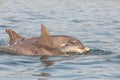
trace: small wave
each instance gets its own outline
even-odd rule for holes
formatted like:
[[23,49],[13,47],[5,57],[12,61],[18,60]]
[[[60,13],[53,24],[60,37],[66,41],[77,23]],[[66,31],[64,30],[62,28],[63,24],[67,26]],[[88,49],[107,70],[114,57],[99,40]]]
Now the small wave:
[[8,40],[6,39],[1,39],[0,42],[0,46],[4,46],[8,44]]
[[8,28],[13,26],[5,25],[0,25],[0,27],[6,28],[7,27]]
[[110,51],[106,51],[99,49],[91,49],[89,53],[87,54],[94,55],[107,55],[112,54],[114,53]]

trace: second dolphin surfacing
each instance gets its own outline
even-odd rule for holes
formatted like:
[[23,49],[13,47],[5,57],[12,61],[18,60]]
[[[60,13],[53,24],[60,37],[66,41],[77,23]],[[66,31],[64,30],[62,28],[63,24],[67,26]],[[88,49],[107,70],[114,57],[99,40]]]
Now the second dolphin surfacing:
[[77,52],[81,53],[88,52],[89,50],[89,48],[85,46],[76,38],[68,36],[62,35],[50,35],[50,34],[45,26],[42,23],[41,28],[41,36],[39,37],[28,38],[24,38],[24,37],[18,34],[14,31],[11,29],[6,29],[7,34],[8,33],[10,40],[9,42],[9,46],[0,46],[0,52],[5,52],[14,54],[25,55],[45,55],[54,56],[65,55],[66,52]]

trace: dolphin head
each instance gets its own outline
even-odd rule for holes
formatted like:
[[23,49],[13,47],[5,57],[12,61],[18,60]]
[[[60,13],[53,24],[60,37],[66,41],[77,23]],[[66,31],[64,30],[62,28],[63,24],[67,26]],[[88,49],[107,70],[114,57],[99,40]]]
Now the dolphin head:
[[76,38],[72,37],[69,37],[68,41],[66,43],[62,44],[61,49],[59,49],[63,52],[64,52],[68,53],[71,52],[84,53],[89,51],[90,49],[82,44],[81,41]]

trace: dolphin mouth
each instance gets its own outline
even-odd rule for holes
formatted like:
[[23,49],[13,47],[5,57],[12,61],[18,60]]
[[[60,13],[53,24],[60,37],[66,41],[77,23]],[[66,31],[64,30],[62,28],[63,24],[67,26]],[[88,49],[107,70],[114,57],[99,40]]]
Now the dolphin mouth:
[[90,50],[90,48],[86,47],[84,48],[84,52],[89,52]]
[[69,47],[65,47],[60,50],[63,52],[69,54],[70,53],[74,53],[72,54],[77,53],[82,54],[86,53],[90,51],[90,48],[86,47],[82,49],[75,46],[70,47],[69,45]]

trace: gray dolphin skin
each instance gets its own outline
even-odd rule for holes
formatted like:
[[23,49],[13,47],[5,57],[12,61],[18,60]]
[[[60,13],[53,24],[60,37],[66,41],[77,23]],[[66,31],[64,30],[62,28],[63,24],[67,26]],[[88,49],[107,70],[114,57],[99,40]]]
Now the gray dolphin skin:
[[88,52],[90,49],[82,44],[77,38],[72,37],[64,35],[50,35],[50,34],[45,26],[46,25],[41,24],[41,33],[40,37],[26,38],[18,34],[14,31],[11,29],[6,29],[7,34],[8,34],[10,39],[9,44],[9,46],[0,46],[0,52],[4,52],[12,54],[27,55],[44,55],[55,56],[64,55],[68,52],[76,52],[81,53]]

